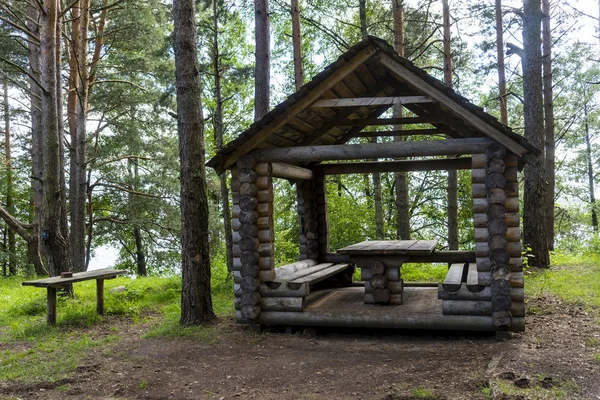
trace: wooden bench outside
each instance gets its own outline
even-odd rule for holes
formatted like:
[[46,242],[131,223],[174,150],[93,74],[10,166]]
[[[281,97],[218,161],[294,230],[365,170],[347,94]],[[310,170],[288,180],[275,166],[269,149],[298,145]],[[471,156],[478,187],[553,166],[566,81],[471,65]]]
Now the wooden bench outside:
[[104,315],[104,280],[109,279],[113,279],[120,275],[126,271],[110,269],[97,270],[75,273],[70,277],[62,277],[58,276],[31,281],[23,282],[22,286],[30,286],[43,288],[47,288],[47,323],[50,325],[56,325],[56,289],[65,287],[73,283],[90,280],[96,280],[97,302],[97,311],[99,315]]

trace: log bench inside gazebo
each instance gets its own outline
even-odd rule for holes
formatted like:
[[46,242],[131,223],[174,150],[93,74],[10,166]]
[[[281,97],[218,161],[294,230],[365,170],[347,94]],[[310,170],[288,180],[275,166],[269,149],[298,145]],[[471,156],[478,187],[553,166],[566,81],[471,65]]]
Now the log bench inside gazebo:
[[[231,176],[233,244],[236,318],[240,323],[275,325],[297,325],[476,330],[496,331],[499,336],[524,329],[523,275],[521,257],[518,172],[538,150],[509,128],[397,54],[392,47],[380,39],[369,37],[358,44],[222,149],[207,165],[220,174],[230,171]],[[470,169],[475,241],[469,251],[437,251],[434,244],[421,241],[414,252],[397,250],[409,243],[369,242],[353,245],[362,248],[353,254],[352,245],[333,254],[330,250],[326,177],[330,175]],[[276,269],[273,204],[273,178],[288,179],[296,185],[300,255],[297,262]],[[402,282],[399,269],[401,262],[448,262],[449,271],[445,280],[436,287],[414,287]],[[390,118],[383,115],[394,106],[404,109],[404,116]],[[364,285],[352,281],[355,264],[360,267]],[[398,136],[420,138],[416,140],[393,140]],[[378,253],[369,252],[369,246],[381,247]],[[396,245],[396,253],[385,254]]]

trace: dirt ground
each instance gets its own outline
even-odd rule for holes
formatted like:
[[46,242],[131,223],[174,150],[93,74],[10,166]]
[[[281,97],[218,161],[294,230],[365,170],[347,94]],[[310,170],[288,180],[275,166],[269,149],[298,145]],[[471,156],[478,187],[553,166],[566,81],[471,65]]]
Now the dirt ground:
[[600,399],[600,363],[594,357],[600,350],[589,343],[600,339],[600,326],[597,317],[591,317],[579,307],[562,305],[558,300],[546,297],[529,304],[530,310],[543,310],[540,314],[527,316],[527,330],[508,341],[498,342],[494,336],[478,334],[433,334],[429,332],[322,331],[291,334],[280,332],[254,332],[225,319],[216,324],[216,340],[208,342],[194,339],[142,338],[145,332],[140,326],[122,327],[123,340],[104,350],[91,353],[72,378],[61,382],[32,384],[0,383],[0,397],[31,399],[361,399],[394,400],[419,398],[438,399]]

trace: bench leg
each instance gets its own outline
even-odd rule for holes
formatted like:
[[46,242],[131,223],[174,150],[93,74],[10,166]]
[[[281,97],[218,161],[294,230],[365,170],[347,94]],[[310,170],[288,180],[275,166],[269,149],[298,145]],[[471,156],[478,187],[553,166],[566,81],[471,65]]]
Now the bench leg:
[[56,325],[56,288],[48,287],[47,290],[47,324],[52,326]]
[[102,279],[97,279],[96,281],[97,297],[97,313],[100,315],[104,315],[104,280]]

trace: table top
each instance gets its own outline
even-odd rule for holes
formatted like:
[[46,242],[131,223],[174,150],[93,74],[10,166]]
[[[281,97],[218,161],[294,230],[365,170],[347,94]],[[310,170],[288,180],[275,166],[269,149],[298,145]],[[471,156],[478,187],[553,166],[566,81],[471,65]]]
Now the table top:
[[337,253],[341,254],[356,255],[362,256],[367,255],[429,255],[434,251],[437,241],[435,240],[385,240],[383,241],[365,241],[348,246],[337,250]]
[[62,287],[68,284],[81,281],[99,279],[111,279],[125,273],[127,271],[111,269],[99,269],[101,270],[96,270],[74,273],[72,277],[64,278],[58,276],[31,281],[23,282],[22,286],[47,287]]

